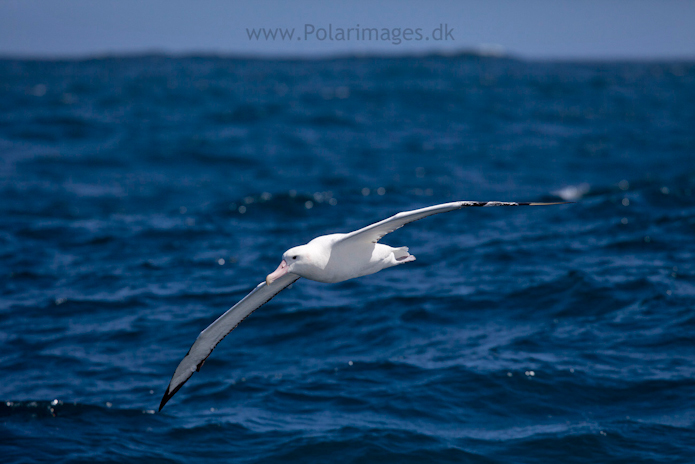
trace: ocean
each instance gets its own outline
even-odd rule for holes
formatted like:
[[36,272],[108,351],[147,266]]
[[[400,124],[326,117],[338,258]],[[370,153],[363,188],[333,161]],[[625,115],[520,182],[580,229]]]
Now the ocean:
[[[263,60],[200,56],[142,56],[71,60],[0,59],[0,454],[4,463],[223,462],[238,463],[381,462],[416,463],[695,462],[695,62],[595,62],[531,61],[464,54],[455,56],[371,57],[307,60]],[[383,238],[381,243],[408,247],[418,261],[334,285],[301,279],[241,323],[160,413],[156,411],[172,373],[201,330],[243,297],[276,268],[285,250],[327,233],[352,231],[399,212],[456,200],[573,201],[556,207],[469,208],[417,221]]]

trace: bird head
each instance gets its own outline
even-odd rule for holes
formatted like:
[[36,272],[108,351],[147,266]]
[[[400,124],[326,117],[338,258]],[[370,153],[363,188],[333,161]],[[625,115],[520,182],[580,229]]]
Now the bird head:
[[266,277],[266,284],[269,285],[274,281],[286,274],[291,273],[302,276],[303,275],[303,271],[312,266],[311,254],[309,248],[305,245],[301,245],[287,250],[283,255],[281,263],[275,271]]

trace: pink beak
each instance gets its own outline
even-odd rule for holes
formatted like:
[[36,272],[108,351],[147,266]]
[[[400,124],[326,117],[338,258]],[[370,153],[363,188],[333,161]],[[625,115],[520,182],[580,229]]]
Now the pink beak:
[[274,281],[288,273],[288,265],[284,259],[280,264],[277,269],[266,277],[266,284],[269,285]]

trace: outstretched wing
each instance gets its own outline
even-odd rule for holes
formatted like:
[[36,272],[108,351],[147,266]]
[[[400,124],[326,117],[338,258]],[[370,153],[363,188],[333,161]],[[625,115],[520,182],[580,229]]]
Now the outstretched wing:
[[341,238],[340,242],[357,241],[363,241],[373,243],[377,243],[383,236],[396,230],[411,222],[436,214],[448,212],[460,209],[464,207],[514,206],[540,206],[562,204],[569,202],[544,203],[528,202],[511,202],[489,201],[485,202],[473,201],[457,201],[399,213],[391,217],[353,232],[346,234]]
[[240,322],[261,306],[269,301],[284,289],[300,278],[300,276],[288,273],[274,281],[270,286],[263,282],[258,285],[255,289],[201,332],[187,354],[177,367],[159,406],[160,411],[169,400],[197,370],[198,371],[220,341],[236,328]]

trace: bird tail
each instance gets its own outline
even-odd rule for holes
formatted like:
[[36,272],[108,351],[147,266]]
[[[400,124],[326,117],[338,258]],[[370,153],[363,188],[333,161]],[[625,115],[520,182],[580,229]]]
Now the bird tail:
[[393,253],[395,258],[397,262],[407,262],[414,261],[416,258],[408,253],[409,247],[401,247],[397,248],[392,248]]

